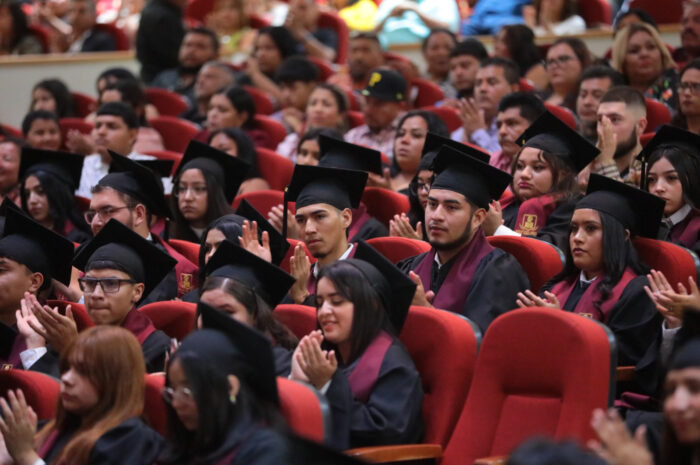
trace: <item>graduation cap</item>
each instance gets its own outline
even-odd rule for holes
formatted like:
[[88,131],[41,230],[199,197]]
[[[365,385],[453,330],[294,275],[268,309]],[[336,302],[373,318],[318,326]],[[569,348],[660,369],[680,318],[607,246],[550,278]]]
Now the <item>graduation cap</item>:
[[366,171],[372,172],[378,174],[382,174],[381,155],[379,151],[368,148],[323,135],[319,135],[319,145],[320,153],[319,166]]
[[30,148],[24,146],[22,153],[19,174],[20,179],[24,179],[29,175],[34,173],[43,172],[49,173],[69,187],[71,193],[79,186],[84,159],[82,155],[65,152]]
[[5,222],[0,245],[0,256],[8,258],[26,266],[30,271],[42,273],[46,282],[53,278],[66,285],[70,284],[71,272],[71,264],[74,247],[71,241],[36,222],[20,211],[4,203],[5,213]]
[[601,175],[591,174],[589,180],[586,196],[581,199],[576,205],[576,209],[591,209],[608,214],[617,220],[634,234],[651,238],[656,238],[664,210],[665,201],[659,197],[637,188]]
[[[448,138],[443,137],[433,133],[428,132],[426,136],[422,152],[422,160],[427,157],[432,157],[431,160],[435,157],[442,146],[446,145],[488,164],[490,159],[490,155],[483,151],[473,147]],[[429,169],[430,164],[426,164],[427,168],[424,169]]]
[[191,140],[175,173],[175,177],[179,176],[183,171],[190,169],[198,169],[205,171],[215,179],[223,191],[228,202],[232,202],[251,167],[250,165],[241,159],[214,148],[209,145],[199,142],[195,140]]
[[696,336],[686,341],[672,357],[668,369],[671,370],[679,370],[689,368],[700,368],[700,338]]
[[26,216],[26,213],[11,200],[5,196],[0,204],[0,238],[4,229],[5,220],[7,215],[8,210],[12,210],[18,213]]
[[288,454],[286,465],[360,465],[368,463],[346,454],[335,450],[329,447],[310,440],[306,439],[294,434],[288,433],[285,437],[287,446]]
[[97,186],[108,187],[125,194],[144,204],[151,214],[160,217],[170,217],[170,211],[164,196],[162,183],[159,176],[140,162],[119,154],[110,150],[109,152],[112,159],[109,173],[97,182]]
[[442,146],[433,163],[433,170],[436,174],[434,181],[431,185],[431,189],[443,189],[453,191],[461,194],[479,207],[488,209],[491,201],[499,198],[512,179],[511,175],[503,171],[449,146]]
[[242,199],[235,213],[247,219],[251,222],[253,221],[257,222],[259,232],[263,231],[267,231],[270,239],[270,248],[272,259],[272,263],[279,265],[285,257],[290,245],[288,241],[282,236],[279,231],[272,226],[266,218],[245,199]]
[[357,242],[355,254],[352,259],[346,259],[345,262],[353,265],[358,268],[381,298],[390,320],[398,335],[404,323],[416,289],[416,284],[404,273],[391,262],[363,240]]
[[109,262],[116,263],[138,283],[144,283],[145,288],[143,295],[147,296],[165,277],[176,265],[177,261],[155,245],[115,219],[111,219],[95,237],[80,248],[73,261],[73,266],[85,272],[93,263],[99,266],[99,262]]
[[517,141],[521,146],[539,149],[550,153],[560,158],[577,173],[587,166],[601,151],[549,111],[545,111],[518,137]]
[[202,318],[202,329],[192,333],[185,338],[176,353],[191,352],[201,357],[202,361],[210,364],[217,370],[222,371],[224,375],[234,374],[240,377],[260,398],[275,404],[279,403],[273,354],[271,344],[267,337],[258,331],[239,322],[222,312],[204,303],[199,302],[197,309]]
[[175,162],[174,160],[162,159],[143,159],[141,160],[137,159],[136,162],[143,166],[144,166],[162,178],[170,178]]
[[286,191],[287,201],[296,201],[296,209],[318,203],[324,203],[329,204],[341,210],[347,208],[358,208],[368,177],[367,173],[362,171],[316,166],[296,165],[292,179]]
[[648,174],[648,162],[652,154],[659,149],[673,148],[679,148],[685,151],[692,159],[696,167],[700,170],[700,136],[677,127],[669,125],[663,125],[642,150],[636,158],[642,163],[642,188],[646,190],[648,187],[647,172]]
[[218,247],[205,266],[205,276],[210,277],[222,277],[234,279],[248,286],[273,308],[280,303],[295,282],[295,278],[278,267],[253,254],[231,241],[225,240]]

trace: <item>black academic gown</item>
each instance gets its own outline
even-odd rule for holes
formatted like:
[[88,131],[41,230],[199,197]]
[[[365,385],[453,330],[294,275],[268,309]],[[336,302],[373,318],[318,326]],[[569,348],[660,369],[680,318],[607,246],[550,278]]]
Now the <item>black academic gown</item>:
[[[548,215],[544,226],[539,229],[535,237],[554,245],[561,250],[566,250],[568,242],[570,222],[574,212],[576,203],[580,200],[581,196],[578,196],[572,199],[561,201],[557,204],[554,210]],[[503,215],[504,225],[513,230],[518,229],[516,224],[521,203],[513,203],[503,209]]]
[[272,346],[275,368],[276,376],[283,377],[288,377],[291,371],[291,365],[293,350],[287,349],[277,344]]
[[[172,300],[177,298],[178,292],[177,273],[174,267],[157,286],[151,290],[148,295],[139,302],[138,306],[141,307],[147,304],[155,302]],[[168,253],[168,251],[159,243],[155,241],[151,243],[164,252]]]
[[0,321],[0,365],[2,369],[7,368],[6,365],[16,369],[22,369],[21,358],[20,360],[19,354],[27,348],[23,338],[18,332],[16,327],[10,327]]
[[[159,434],[143,423],[142,419],[132,418],[109,430],[96,441],[89,456],[88,465],[152,465],[157,458],[164,444],[163,439]],[[73,432],[59,435],[54,444],[43,457],[46,463],[50,463],[58,457],[63,449],[71,439]]]
[[347,367],[340,364],[332,379],[326,395],[330,405],[332,417],[332,445],[340,450],[365,446],[416,443],[422,438],[423,432],[422,412],[423,392],[420,376],[408,353],[398,339],[394,339],[383,359],[377,380],[365,404],[357,400],[350,388],[348,377],[357,365],[357,361]]
[[389,232],[386,226],[375,218],[372,217],[361,226],[359,230],[354,236],[349,239],[349,242],[357,242],[360,240],[366,240],[378,237],[384,237],[389,236]]

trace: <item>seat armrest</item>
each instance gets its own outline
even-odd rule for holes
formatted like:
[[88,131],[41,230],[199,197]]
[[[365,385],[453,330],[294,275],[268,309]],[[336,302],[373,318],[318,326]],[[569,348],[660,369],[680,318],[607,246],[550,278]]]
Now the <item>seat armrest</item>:
[[442,455],[442,447],[437,444],[410,444],[408,445],[401,445],[381,446],[357,448],[345,451],[345,454],[355,457],[368,462],[377,463],[387,463],[411,461],[426,460],[432,460],[437,461]]
[[486,457],[478,459],[473,462],[473,465],[504,465],[507,460],[509,456],[493,456],[489,457]]
[[625,382],[634,381],[635,377],[636,377],[635,372],[635,366],[617,366],[616,372],[617,382]]

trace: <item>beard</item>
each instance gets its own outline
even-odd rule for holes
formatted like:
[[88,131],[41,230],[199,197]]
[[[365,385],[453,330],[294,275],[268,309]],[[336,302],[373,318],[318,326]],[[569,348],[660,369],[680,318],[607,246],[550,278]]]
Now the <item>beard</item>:
[[614,155],[614,159],[618,159],[624,156],[637,146],[637,127],[635,126],[631,134],[626,140],[618,142]]
[[439,251],[448,251],[458,249],[462,247],[470,241],[472,234],[472,221],[473,213],[469,218],[466,226],[464,231],[459,237],[452,241],[445,243],[441,243],[429,240],[430,245],[434,248]]

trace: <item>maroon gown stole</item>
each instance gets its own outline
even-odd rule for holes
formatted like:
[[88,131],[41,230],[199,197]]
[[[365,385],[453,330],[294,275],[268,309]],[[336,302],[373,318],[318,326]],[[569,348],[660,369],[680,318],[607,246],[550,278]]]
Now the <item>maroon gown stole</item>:
[[144,314],[138,311],[133,307],[126,316],[121,326],[134,334],[137,338],[141,346],[149,336],[156,331],[156,329],[151,320]]
[[679,223],[673,226],[670,231],[670,241],[687,248],[692,249],[700,238],[700,213],[692,209],[691,212]]
[[[573,311],[573,312],[607,324],[610,312],[614,306],[619,300],[626,287],[632,280],[638,276],[635,272],[627,268],[607,299],[601,304],[599,310],[594,303],[600,299],[600,293],[598,288],[603,280],[603,275],[599,276],[592,285],[587,288]],[[554,286],[551,292],[555,294],[561,305],[564,306],[579,280],[579,275],[567,280],[561,281]]]
[[515,224],[515,232],[525,236],[536,236],[539,230],[546,225],[549,215],[554,211],[557,206],[560,196],[546,195],[542,195],[537,197],[529,199],[523,202],[518,209],[518,213]]
[[360,230],[365,223],[371,219],[371,215],[367,212],[367,208],[364,203],[360,203],[358,208],[352,210],[352,221],[349,227],[348,234],[348,238],[353,238]]
[[185,294],[196,288],[198,285],[198,265],[193,263],[168,244],[167,241],[163,240],[160,236],[152,234],[154,241],[163,246],[168,254],[172,257],[177,260],[175,268],[177,280],[177,297],[180,298]]
[[[467,245],[451,260],[455,261],[431,303],[435,308],[447,310],[457,313],[463,313],[463,307],[469,293],[476,269],[481,260],[495,249],[487,241],[481,227],[475,234],[471,242]],[[426,292],[431,289],[432,271],[436,251],[433,247],[413,271],[420,277],[424,288]]]
[[[310,269],[309,278],[307,282],[307,290],[310,295],[315,295],[316,291],[316,279],[314,275],[314,271],[316,266],[318,266],[318,263],[313,263]],[[355,244],[352,244],[352,249],[346,258],[353,258],[357,248]]]
[[366,349],[359,359],[356,366],[348,377],[348,382],[355,398],[363,403],[367,403],[374,386],[378,379],[381,366],[387,352],[393,341],[393,339],[389,334],[382,330],[373,340]]
[[49,434],[44,442],[40,447],[38,452],[39,458],[46,459],[51,450],[55,444],[59,436],[59,432],[57,429],[53,429]]
[[20,353],[27,349],[26,341],[22,335],[17,332],[16,336],[15,336],[6,359],[0,358],[0,369],[4,370],[15,369],[22,369],[24,368],[21,361]]

